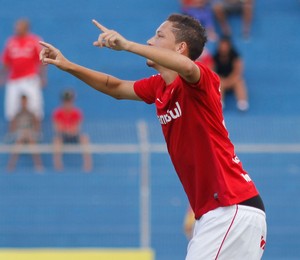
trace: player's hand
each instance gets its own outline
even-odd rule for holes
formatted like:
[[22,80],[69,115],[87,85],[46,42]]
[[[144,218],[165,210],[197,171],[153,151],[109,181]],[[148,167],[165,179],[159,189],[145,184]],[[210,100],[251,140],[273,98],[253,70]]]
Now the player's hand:
[[127,50],[129,43],[129,41],[127,40],[117,32],[113,30],[111,30],[105,27],[95,20],[92,20],[96,27],[101,31],[103,32],[99,34],[98,40],[93,43],[94,46],[101,47],[105,47],[110,48],[116,50]]
[[52,64],[59,68],[63,70],[66,70],[69,62],[62,54],[59,50],[50,44],[42,41],[40,41],[40,44],[44,47],[40,53],[40,58],[41,62],[45,65],[50,64]]

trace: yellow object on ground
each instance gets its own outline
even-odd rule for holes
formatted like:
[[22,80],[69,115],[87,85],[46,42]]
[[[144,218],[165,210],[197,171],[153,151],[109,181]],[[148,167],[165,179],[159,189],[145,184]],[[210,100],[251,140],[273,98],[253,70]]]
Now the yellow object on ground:
[[108,260],[154,260],[154,252],[150,249],[0,249],[0,259],[11,260],[54,260],[52,259],[59,260]]

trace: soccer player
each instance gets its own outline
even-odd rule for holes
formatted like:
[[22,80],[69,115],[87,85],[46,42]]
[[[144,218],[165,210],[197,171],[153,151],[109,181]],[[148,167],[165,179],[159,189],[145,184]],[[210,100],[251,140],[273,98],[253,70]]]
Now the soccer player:
[[186,260],[211,259],[260,259],[262,255],[266,237],[266,221],[263,203],[255,186],[249,175],[243,168],[239,159],[235,154],[233,145],[228,137],[228,133],[224,125],[220,94],[220,81],[218,76],[203,64],[194,61],[200,56],[206,41],[205,29],[194,19],[185,15],[172,14],[160,25],[155,34],[145,45],[133,42],[126,39],[117,32],[109,29],[94,20],[94,24],[102,31],[94,45],[101,48],[103,47],[130,52],[147,58],[147,65],[157,70],[159,74],[143,79],[135,81],[122,80],[115,77],[80,66],[66,59],[58,49],[48,43],[40,42],[44,47],[39,57],[44,64],[52,64],[78,78],[95,89],[118,99],[126,99],[137,100],[156,105],[157,116],[162,128],[172,162],[187,195],[195,216],[196,221],[193,237],[189,243]]
[[39,121],[41,121],[44,115],[42,88],[45,84],[46,80],[46,71],[39,61],[39,54],[42,48],[39,44],[40,37],[30,32],[30,22],[26,19],[18,19],[15,24],[15,34],[8,39],[4,48],[2,55],[2,61],[3,65],[0,70],[1,78],[5,78],[3,74],[8,74],[5,90],[4,110],[6,119],[10,121],[13,119],[20,109],[19,100],[22,95],[26,95],[28,100],[28,109],[33,112]]

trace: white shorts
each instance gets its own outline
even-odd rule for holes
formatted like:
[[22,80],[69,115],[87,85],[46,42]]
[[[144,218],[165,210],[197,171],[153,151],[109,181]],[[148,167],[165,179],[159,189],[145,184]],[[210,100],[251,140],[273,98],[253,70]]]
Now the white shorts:
[[266,235],[267,231],[266,222],[266,217],[264,212],[253,207],[241,205],[233,205],[235,206],[221,207],[204,214],[195,224],[193,237],[189,243],[186,260],[210,260],[215,259],[222,260],[260,260],[263,254],[266,241]]
[[37,75],[14,80],[9,80],[6,85],[5,93],[4,106],[4,110],[5,116],[7,120],[11,121],[14,117],[20,110],[21,98],[22,95],[26,95],[28,99],[28,109],[34,113],[39,119],[42,119],[44,115],[43,106],[44,106],[40,79]]

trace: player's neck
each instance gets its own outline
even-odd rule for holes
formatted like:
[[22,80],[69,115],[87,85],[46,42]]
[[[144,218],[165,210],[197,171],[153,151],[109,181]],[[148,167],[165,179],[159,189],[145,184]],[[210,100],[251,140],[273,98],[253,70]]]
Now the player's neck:
[[171,84],[175,79],[178,75],[179,74],[175,71],[167,69],[163,68],[165,69],[160,69],[159,72],[161,76],[164,80],[166,84],[167,85]]

